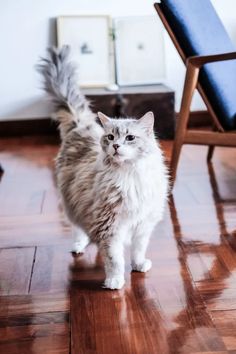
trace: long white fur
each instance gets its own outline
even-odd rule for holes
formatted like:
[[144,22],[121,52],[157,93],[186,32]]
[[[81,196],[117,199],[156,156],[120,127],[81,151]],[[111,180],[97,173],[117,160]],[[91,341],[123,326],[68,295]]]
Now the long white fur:
[[[162,218],[168,194],[168,181],[166,168],[161,150],[154,136],[153,129],[154,117],[150,111],[139,120],[131,119],[112,119],[101,113],[97,113],[103,127],[96,122],[96,115],[90,110],[89,105],[77,86],[75,76],[75,70],[68,60],[69,47],[64,47],[61,51],[54,49],[49,50],[50,59],[44,59],[39,71],[44,75],[44,87],[53,99],[57,110],[54,116],[60,125],[62,144],[57,158],[56,171],[57,181],[66,213],[73,224],[74,242],[73,250],[77,253],[83,252],[87,245],[91,242],[96,242],[104,257],[106,277],[104,287],[111,289],[120,289],[124,284],[124,248],[127,243],[131,243],[131,259],[132,269],[136,271],[145,272],[151,268],[151,260],[146,258],[146,252],[151,234],[155,226]],[[125,137],[131,134],[136,137],[133,142],[128,142]],[[114,135],[114,141],[109,141],[107,137],[110,133]],[[115,154],[114,143],[119,145],[118,154]]]

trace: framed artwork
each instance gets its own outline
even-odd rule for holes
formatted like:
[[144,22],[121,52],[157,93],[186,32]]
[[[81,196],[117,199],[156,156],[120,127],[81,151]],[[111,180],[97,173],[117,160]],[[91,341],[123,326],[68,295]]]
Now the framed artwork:
[[138,17],[131,17],[117,18],[114,20],[115,42],[116,73],[117,79],[117,84],[122,86],[129,85],[156,84],[165,82],[164,36],[162,26],[155,16],[140,16]]
[[111,20],[109,16],[62,16],[57,18],[57,39],[59,47],[66,44],[71,46],[71,59],[78,65],[79,83],[81,87],[105,87],[114,84],[114,49],[111,25]]

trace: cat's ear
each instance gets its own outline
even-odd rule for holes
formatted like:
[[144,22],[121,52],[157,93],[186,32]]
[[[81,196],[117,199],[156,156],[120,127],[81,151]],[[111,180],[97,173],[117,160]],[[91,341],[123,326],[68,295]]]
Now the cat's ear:
[[103,126],[110,122],[110,118],[101,112],[98,112],[97,114],[100,121],[102,125]]
[[149,111],[138,120],[138,124],[144,128],[149,134],[153,132],[154,122],[154,116],[153,112]]

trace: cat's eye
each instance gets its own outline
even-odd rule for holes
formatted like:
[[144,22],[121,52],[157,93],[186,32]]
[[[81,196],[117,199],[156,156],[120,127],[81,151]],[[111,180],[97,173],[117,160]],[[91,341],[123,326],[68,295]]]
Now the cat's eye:
[[107,137],[108,139],[109,140],[114,140],[114,135],[110,134],[109,133]]
[[133,135],[127,135],[126,138],[127,141],[133,141],[135,138],[135,136]]

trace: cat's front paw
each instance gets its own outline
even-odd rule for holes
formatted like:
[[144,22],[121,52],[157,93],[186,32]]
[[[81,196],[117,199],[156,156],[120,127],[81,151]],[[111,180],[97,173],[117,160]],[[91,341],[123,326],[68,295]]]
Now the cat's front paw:
[[125,282],[124,277],[122,276],[115,276],[113,277],[107,278],[105,279],[104,286],[102,287],[109,289],[115,290],[116,289],[121,289],[123,286]]
[[84,253],[84,251],[86,247],[87,246],[82,243],[78,242],[74,242],[72,246],[72,253],[81,254],[79,253]]
[[145,259],[141,264],[137,264],[134,262],[132,262],[132,270],[135,271],[142,272],[146,272],[151,269],[152,265],[152,263],[150,259]]

